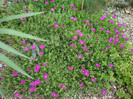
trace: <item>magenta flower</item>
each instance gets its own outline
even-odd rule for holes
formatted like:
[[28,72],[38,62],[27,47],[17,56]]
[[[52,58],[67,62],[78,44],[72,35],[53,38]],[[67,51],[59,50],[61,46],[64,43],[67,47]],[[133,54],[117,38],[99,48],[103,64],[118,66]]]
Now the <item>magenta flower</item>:
[[36,3],[38,0],[35,0]]
[[32,45],[31,47],[34,51],[36,49],[36,45]]
[[31,83],[31,86],[35,86],[36,84],[35,80],[34,82],[33,80]]
[[126,36],[124,35],[121,36],[124,38],[126,38]]
[[90,29],[93,31],[95,31],[95,28]]
[[68,68],[71,70],[74,68],[71,66]]
[[87,53],[90,53],[90,51],[87,51]]
[[57,93],[53,92],[52,95],[52,97],[56,98],[58,95]]
[[25,50],[26,52],[30,50],[30,48],[29,47],[25,47]]
[[66,26],[62,25],[63,28]]
[[28,13],[31,13],[31,11],[28,11]]
[[35,90],[36,89],[32,86],[31,88],[30,86],[30,92],[34,92]]
[[125,40],[128,40],[128,38],[125,38]]
[[37,57],[34,57],[34,59],[37,59]]
[[101,28],[102,32],[104,29],[105,28]]
[[85,75],[88,76],[89,76],[89,71],[85,71]]
[[35,81],[36,85],[40,85],[41,83],[41,81],[39,80],[37,80]]
[[111,37],[108,39],[113,40],[113,38]]
[[23,8],[23,11],[26,11],[26,8]]
[[108,46],[108,49],[110,49],[110,46]]
[[80,33],[80,30],[76,30],[77,33]]
[[19,73],[15,72],[14,71],[13,76],[17,76],[18,74]]
[[80,59],[84,57],[81,55],[78,56],[79,60]]
[[109,40],[108,42],[110,43],[113,42]]
[[79,44],[83,45],[84,43],[85,42],[81,40],[80,39]]
[[43,45],[40,45],[40,48],[43,49],[45,48],[45,45],[41,44]]
[[115,21],[110,21],[111,24],[115,23],[113,22]]
[[62,10],[63,9],[66,7],[62,6]]
[[105,49],[102,50],[105,51]]
[[105,14],[109,14],[109,12],[107,11],[105,11]]
[[21,18],[21,21],[25,21],[25,18]]
[[114,46],[116,43],[117,42],[114,42]]
[[36,68],[35,67],[34,71],[37,72],[40,70]]
[[109,64],[111,68],[112,67],[115,66],[111,63]]
[[67,87],[64,85],[62,85],[62,88],[65,89]]
[[75,6],[73,5],[75,4],[70,4],[71,7]]
[[20,41],[23,43],[21,44],[26,44],[26,41],[24,40]]
[[75,21],[77,21],[77,18],[72,19]]
[[108,30],[105,32],[110,33],[110,31]]
[[131,51],[132,52],[133,52],[133,48],[129,50]]
[[96,64],[97,67],[100,67],[100,64]]
[[123,44],[119,44],[121,45],[119,46],[123,48],[125,46]]
[[92,77],[91,80],[93,83],[95,81],[95,77]]
[[51,0],[51,2],[54,2],[54,0]]
[[69,87],[66,88],[69,89]]
[[79,33],[79,37],[83,37],[84,35],[85,34]]
[[77,40],[77,36],[73,36],[73,39]]
[[106,16],[105,15],[102,16],[105,20]]
[[21,84],[25,84],[25,83],[24,79],[22,82],[21,80]]
[[84,21],[87,23],[89,23],[89,20]]
[[28,68],[29,72],[31,69],[32,68]]
[[103,96],[104,95],[106,95],[106,93],[107,93],[105,89],[102,91]]
[[73,10],[76,10],[78,8],[73,7]]
[[54,7],[54,9],[57,9],[57,7]]
[[20,93],[16,92],[15,94],[15,98],[18,98],[20,95]]
[[69,18],[72,20],[74,20],[74,17]]
[[81,65],[82,68],[85,66]]
[[89,36],[86,37],[89,38]]
[[87,50],[87,47],[85,46],[82,48],[85,50]]
[[117,24],[118,27],[121,27],[121,24]]
[[38,69],[40,69],[41,66],[37,64],[36,67]]
[[84,69],[82,69],[82,73],[85,73],[87,71]]
[[100,20],[104,20],[104,18],[102,17],[100,17]]
[[56,24],[54,26],[55,28],[59,28],[57,27],[60,25]]
[[73,48],[75,46],[73,42],[71,45]]
[[91,24],[88,25],[91,26]]
[[49,77],[49,74],[44,74],[43,78],[46,79],[50,78]]
[[41,51],[38,53],[41,55],[45,54]]
[[43,63],[43,66],[47,65],[45,64],[47,63]]
[[112,18],[116,19],[115,18],[117,17],[113,15]]
[[17,3],[17,1],[13,1],[16,3]]
[[54,8],[51,8],[51,11],[54,11]]
[[45,1],[46,6],[49,2],[47,1]]
[[41,40],[37,40],[38,44],[40,41]]
[[83,83],[80,83],[80,87],[83,87],[84,86]]
[[25,74],[21,73],[19,74],[23,75]]

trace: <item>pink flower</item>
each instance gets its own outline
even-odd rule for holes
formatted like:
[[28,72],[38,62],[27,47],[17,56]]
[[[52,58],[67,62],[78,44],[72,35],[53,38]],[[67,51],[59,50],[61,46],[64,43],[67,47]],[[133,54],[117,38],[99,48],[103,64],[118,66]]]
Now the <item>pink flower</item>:
[[90,29],[93,31],[95,31],[95,28]]
[[133,52],[133,48],[129,50],[131,51],[132,52]]
[[110,46],[108,46],[108,49],[110,49]]
[[34,51],[36,49],[36,45],[32,45],[31,47]]
[[77,21],[77,18],[73,18],[74,21]]
[[57,93],[53,92],[52,95],[52,97],[56,98],[58,95]]
[[28,13],[31,13],[31,11],[28,11]]
[[108,42],[110,43],[113,42],[109,40]]
[[107,93],[105,89],[102,91],[103,96],[104,95],[106,95],[106,93]]
[[77,40],[77,36],[73,36],[73,39]]
[[125,40],[128,40],[128,38],[125,38]]
[[82,73],[85,73],[87,71],[84,69],[82,69]]
[[69,18],[72,20],[74,20],[74,17]]
[[69,89],[69,87],[66,88]]
[[49,77],[49,74],[44,74],[43,78],[46,79],[50,78]]
[[47,1],[45,1],[46,6],[49,2]]
[[25,50],[26,52],[30,50],[30,48],[29,47],[25,47]]
[[66,7],[62,6],[63,9]]
[[102,50],[105,51],[105,49]]
[[41,51],[38,53],[41,55],[45,54]]
[[27,1],[29,0],[24,0]]
[[123,48],[125,46],[123,44],[119,44],[121,45],[119,46]]
[[63,28],[66,26],[62,25]]
[[85,46],[82,48],[85,50],[87,50],[87,47]]
[[82,68],[85,66],[81,65]]
[[14,71],[13,76],[17,76],[18,74],[19,73],[15,72]]
[[40,85],[41,83],[41,81],[39,80],[37,80],[35,81],[36,85]]
[[54,7],[54,9],[57,9],[57,7]]
[[38,44],[40,41],[41,40],[37,40]]
[[89,20],[84,21],[87,23],[89,23]]
[[46,83],[50,83],[50,81],[46,81]]
[[32,86],[31,88],[30,86],[30,92],[34,92],[35,90],[36,89]]
[[80,59],[84,57],[81,55],[78,56],[79,60]]
[[51,11],[54,11],[54,8],[51,8]]
[[70,4],[71,7],[75,6],[73,5],[75,4]]
[[20,41],[23,43],[21,44],[26,44],[26,41],[24,40]]
[[91,80],[93,83],[95,81],[95,77],[92,77]]
[[34,82],[33,80],[31,83],[31,86],[35,86],[36,84],[35,80]]
[[105,32],[110,33],[110,31],[108,30]]
[[17,1],[13,1],[16,3],[17,3]]
[[116,43],[117,42],[114,42],[114,46]]
[[115,41],[119,42],[120,41],[117,37],[115,40]]
[[91,26],[91,24],[88,25]]
[[41,66],[37,64],[36,67],[36,69],[40,69]]
[[101,28],[102,32],[104,29],[105,28]]
[[23,8],[23,11],[26,11],[26,8]]
[[126,36],[124,35],[121,36],[124,38],[126,38]]
[[37,57],[34,57],[34,59],[37,59]]
[[21,75],[24,75],[22,72]]
[[67,87],[64,85],[62,85],[62,88],[65,89]]
[[25,81],[23,80],[22,79],[21,84],[25,84]]
[[32,68],[28,68],[29,72],[31,69]]
[[85,34],[79,33],[79,37],[83,37],[84,35]]
[[83,83],[80,83],[80,87],[83,87],[84,86]]
[[80,33],[80,30],[76,30],[77,33]]
[[73,48],[75,46],[73,42],[71,45]]
[[83,45],[84,43],[85,42],[81,40],[80,39],[79,44]]
[[105,15],[102,16],[105,20],[106,16]]
[[20,95],[20,93],[16,92],[15,94],[15,98],[18,98]]
[[113,15],[112,18],[116,19],[115,18],[117,17]]
[[73,7],[73,10],[76,10],[78,8]]
[[90,51],[87,51],[87,53],[90,53]]
[[89,38],[89,36],[86,37]]
[[96,64],[97,67],[100,67],[100,64]]
[[38,0],[35,0],[36,3]]
[[109,14],[109,12],[107,11],[105,11],[105,14]]
[[38,69],[39,68],[35,68],[34,71],[37,72],[38,72],[40,68]]
[[104,20],[104,18],[102,17],[100,17],[100,20]]
[[115,21],[110,21],[111,24],[115,23],[113,22]]
[[25,18],[21,18],[21,21],[25,21]]
[[111,12],[111,14],[114,14],[114,12]]
[[43,49],[45,48],[45,45],[41,44],[43,45],[40,45],[40,48]]
[[54,26],[55,28],[59,28],[57,27],[60,25],[56,24]]
[[51,0],[51,2],[54,2],[54,0]]
[[88,76],[89,76],[89,71],[85,71],[85,75]]
[[29,76],[31,77],[27,77],[30,79],[31,79],[32,75]]
[[71,70],[74,68],[71,66],[68,68]]
[[22,90],[25,91],[25,89]]
[[118,27],[121,27],[121,24],[117,24]]
[[108,64],[111,66],[109,67],[113,67],[113,64],[112,63]]
[[47,63],[43,63],[43,66],[47,65],[45,64]]

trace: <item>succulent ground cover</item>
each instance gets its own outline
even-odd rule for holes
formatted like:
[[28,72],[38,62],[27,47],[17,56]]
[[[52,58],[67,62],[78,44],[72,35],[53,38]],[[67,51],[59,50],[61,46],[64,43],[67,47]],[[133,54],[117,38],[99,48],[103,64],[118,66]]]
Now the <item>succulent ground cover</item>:
[[[26,1],[19,0],[12,3],[9,7],[9,14],[1,16],[2,18],[11,14],[30,13],[37,11],[44,11],[44,14],[36,16],[10,21],[0,25],[2,27],[6,27],[34,35],[49,40],[49,42],[44,42],[25,39],[14,36],[10,36],[12,42],[16,43],[13,46],[29,57],[30,57],[34,60],[28,60],[24,58],[17,56],[13,57],[11,53],[7,53],[7,57],[8,56],[23,69],[35,79],[29,78],[21,73],[15,71],[11,69],[6,70],[2,70],[2,74],[1,87],[3,89],[6,96],[8,98],[14,97],[19,98],[30,95],[29,97],[34,97],[42,99],[51,99],[53,98],[62,99],[62,97],[68,93],[70,93],[74,90],[80,91],[84,91],[90,94],[94,93],[93,95],[97,97],[99,94],[106,95],[111,87],[110,84],[117,82],[122,85],[126,86],[129,90],[133,91],[132,86],[133,77],[131,72],[133,64],[132,65],[133,50],[132,46],[125,41],[129,40],[127,39],[124,33],[125,32],[121,26],[125,23],[120,24],[116,21],[114,13],[110,13],[106,11],[97,12],[93,14],[88,14],[84,11],[79,11],[80,3],[75,1],[65,1],[61,0],[60,2],[56,0],[42,1],[44,0],[24,0]],[[118,93],[121,97],[125,97],[126,99],[130,99],[131,95],[128,93],[124,93],[122,89]],[[5,39],[3,34],[1,40],[10,41]]]

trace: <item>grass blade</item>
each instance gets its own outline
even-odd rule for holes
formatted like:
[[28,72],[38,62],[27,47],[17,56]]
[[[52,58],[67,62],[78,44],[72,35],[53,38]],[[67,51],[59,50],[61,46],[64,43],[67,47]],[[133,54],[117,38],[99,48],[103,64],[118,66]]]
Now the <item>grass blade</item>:
[[13,35],[26,38],[34,39],[35,40],[46,41],[48,40],[44,40],[38,37],[33,36],[25,33],[16,31],[11,29],[4,28],[0,28],[0,35],[1,33],[6,34]]
[[26,58],[30,58],[28,57],[23,54],[22,54],[13,48],[7,45],[0,41],[0,48],[2,48],[3,49],[11,52],[24,57]]
[[[27,74],[23,69],[18,66],[8,58],[4,55],[0,53],[0,61],[4,62],[6,64],[10,67],[21,73],[22,73],[27,76],[30,77],[30,75]],[[31,77],[31,78],[32,78],[33,77]]]
[[5,18],[0,19],[0,23],[6,21],[17,19],[31,16],[43,13],[45,12],[33,12],[31,13],[27,13],[15,15],[12,15]]

